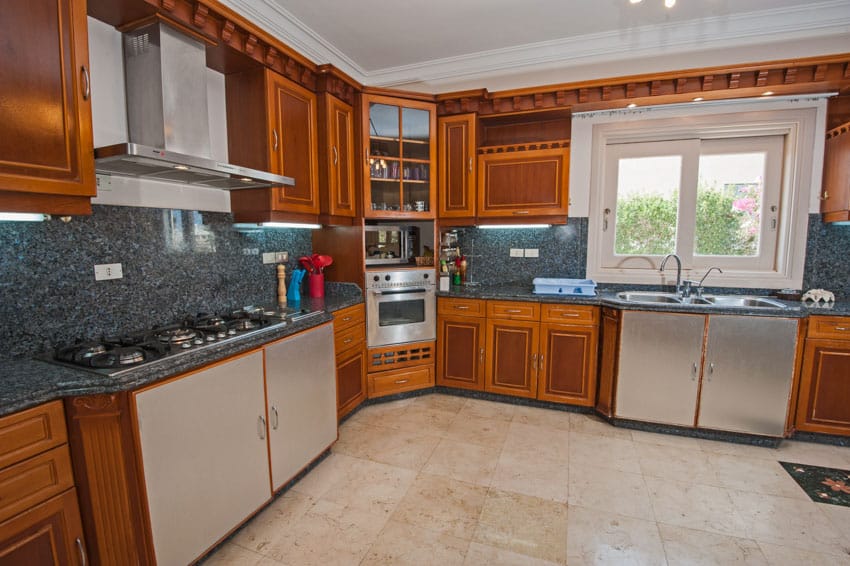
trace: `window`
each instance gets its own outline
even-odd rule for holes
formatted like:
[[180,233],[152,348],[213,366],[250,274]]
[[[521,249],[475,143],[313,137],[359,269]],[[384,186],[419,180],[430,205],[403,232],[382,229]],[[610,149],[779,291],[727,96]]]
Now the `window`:
[[676,273],[659,274],[660,259],[673,252],[683,260],[683,277],[698,279],[712,266],[721,267],[723,275],[714,274],[708,284],[761,288],[800,287],[802,280],[807,224],[808,186],[804,192],[800,186],[804,168],[812,166],[812,148],[801,143],[801,133],[810,136],[814,130],[815,109],[755,113],[751,112],[696,118],[607,123],[593,126],[588,262],[588,276],[603,282],[670,284]]

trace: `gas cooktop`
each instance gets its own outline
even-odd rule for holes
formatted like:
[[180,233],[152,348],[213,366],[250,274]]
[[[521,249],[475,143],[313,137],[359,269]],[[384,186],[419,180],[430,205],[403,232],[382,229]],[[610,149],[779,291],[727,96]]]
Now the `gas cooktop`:
[[81,342],[57,348],[53,354],[45,356],[46,361],[88,370],[106,376],[115,376],[143,365],[155,363],[226,342],[235,341],[247,336],[270,330],[324,312],[290,309],[268,310],[258,307],[246,307],[224,314],[201,314],[187,317],[180,321],[146,330],[106,337],[100,340]]

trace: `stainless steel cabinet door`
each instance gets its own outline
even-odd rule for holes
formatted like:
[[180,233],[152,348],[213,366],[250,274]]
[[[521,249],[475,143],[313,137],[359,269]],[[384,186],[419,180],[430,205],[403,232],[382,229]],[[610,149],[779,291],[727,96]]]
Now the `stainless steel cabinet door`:
[[798,320],[794,319],[716,315],[710,317],[698,426],[708,428],[757,434],[781,436],[784,430],[794,366]]
[[705,318],[701,315],[627,311],[623,315],[615,412],[615,416],[642,421],[689,426],[694,426]]

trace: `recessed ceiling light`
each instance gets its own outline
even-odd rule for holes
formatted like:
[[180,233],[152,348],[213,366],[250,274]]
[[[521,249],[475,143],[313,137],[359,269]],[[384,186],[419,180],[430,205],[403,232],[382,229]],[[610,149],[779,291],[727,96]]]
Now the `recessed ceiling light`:
[[664,7],[670,8],[674,7],[676,3],[676,0],[665,0],[664,5],[666,6]]
[[766,92],[762,93],[762,96],[770,96],[774,94],[774,92],[772,91],[764,91]]
[[694,99],[693,97],[693,102],[700,102],[704,100],[704,98],[702,97],[695,97]]
[[643,0],[629,0],[631,4],[636,4],[641,2]]
[[174,168],[180,170],[188,170],[189,168],[188,166],[182,165],[175,165]]
[[637,106],[637,104],[635,103],[631,103],[627,105],[627,108],[633,108]]

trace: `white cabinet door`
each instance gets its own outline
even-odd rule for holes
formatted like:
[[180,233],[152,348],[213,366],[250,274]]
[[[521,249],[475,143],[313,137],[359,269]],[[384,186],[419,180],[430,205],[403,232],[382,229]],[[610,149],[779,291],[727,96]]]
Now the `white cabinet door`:
[[699,383],[699,369],[701,361],[705,317],[701,315],[677,314],[653,312],[623,311],[622,328],[616,398],[615,416],[635,420],[685,426],[694,426]]
[[269,439],[273,490],[279,489],[336,440],[337,434],[335,361],[332,324],[328,324],[312,330],[303,332],[265,347],[267,389],[270,432]]
[[794,370],[798,320],[750,316],[718,316],[710,316],[698,423],[699,427],[782,437],[784,431]]
[[265,412],[262,352],[256,352],[142,391],[134,395],[152,532],[157,563],[164,566],[188,564],[271,498],[267,444],[263,419]]

